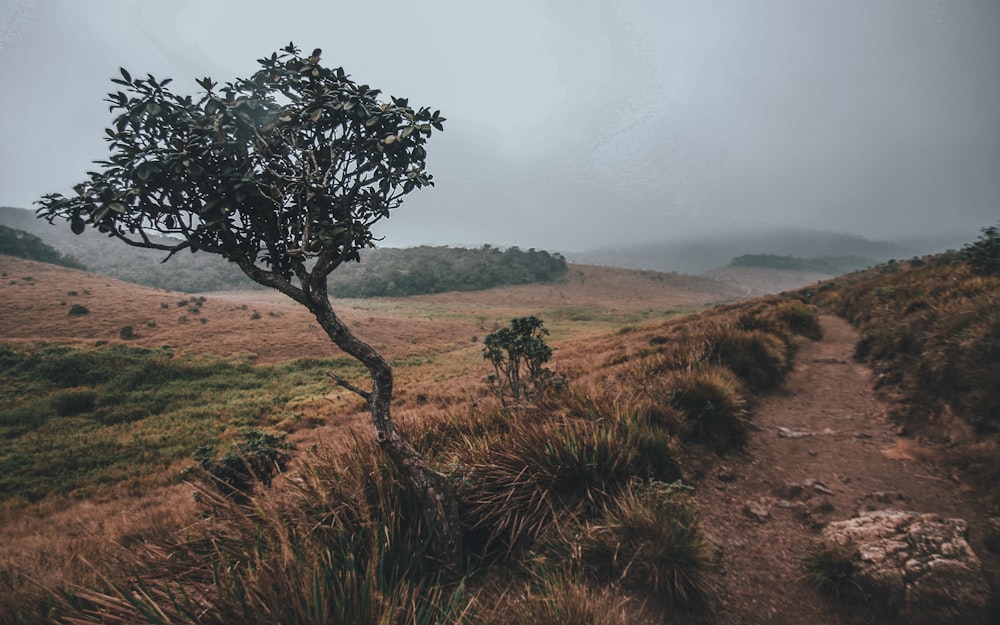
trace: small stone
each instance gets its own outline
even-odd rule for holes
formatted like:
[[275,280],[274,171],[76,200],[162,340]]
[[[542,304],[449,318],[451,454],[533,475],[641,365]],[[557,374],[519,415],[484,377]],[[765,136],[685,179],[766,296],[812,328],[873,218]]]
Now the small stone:
[[872,437],[871,435],[865,432],[856,432],[852,435],[858,439],[871,439]]
[[716,474],[717,479],[723,482],[730,482],[734,481],[737,477],[736,471],[729,467],[725,466],[720,466]]
[[984,539],[985,548],[994,553],[1000,553],[1000,517],[992,517],[987,520],[987,524]]
[[775,487],[772,492],[776,496],[782,499],[789,500],[795,499],[801,496],[804,490],[801,484],[789,482]]
[[819,453],[814,450],[808,450],[807,452],[810,456],[814,457],[818,455],[818,454]]
[[760,523],[764,523],[771,517],[770,510],[775,503],[774,499],[767,497],[763,497],[755,501],[747,502],[744,506],[743,510],[746,515],[756,520]]
[[784,438],[797,439],[803,438],[811,435],[810,433],[802,431],[793,430],[789,428],[785,427],[779,427],[778,432],[779,436]]
[[889,504],[899,501],[904,501],[908,498],[901,493],[894,491],[876,491],[869,494],[868,497],[880,503]]
[[825,485],[819,482],[812,485],[813,490],[822,494],[831,495],[836,494],[832,490]]
[[813,513],[822,514],[833,512],[835,508],[833,504],[827,500],[822,500],[814,503],[809,507],[809,511]]

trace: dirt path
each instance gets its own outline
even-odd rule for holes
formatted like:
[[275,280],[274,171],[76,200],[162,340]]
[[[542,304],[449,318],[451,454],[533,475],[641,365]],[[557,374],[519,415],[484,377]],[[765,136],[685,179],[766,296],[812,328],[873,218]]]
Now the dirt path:
[[780,391],[763,399],[753,410],[756,430],[745,453],[726,460],[701,481],[697,498],[702,520],[721,564],[723,591],[717,620],[724,625],[767,623],[779,625],[855,624],[871,622],[862,615],[841,611],[803,581],[799,559],[824,524],[852,517],[858,510],[893,508],[964,518],[970,523],[969,540],[992,580],[999,579],[1000,558],[984,549],[985,511],[932,464],[921,459],[930,452],[897,435],[895,426],[884,418],[886,406],[871,392],[871,370],[851,359],[857,335],[845,320],[831,316],[822,316],[823,341],[803,343],[797,353],[794,369]]

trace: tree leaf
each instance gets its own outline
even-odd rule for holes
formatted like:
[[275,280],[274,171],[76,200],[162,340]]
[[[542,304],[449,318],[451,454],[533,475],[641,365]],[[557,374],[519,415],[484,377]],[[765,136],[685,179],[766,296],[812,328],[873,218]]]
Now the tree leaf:
[[132,78],[130,74],[125,68],[121,67],[119,68],[122,76],[128,84],[132,84]]

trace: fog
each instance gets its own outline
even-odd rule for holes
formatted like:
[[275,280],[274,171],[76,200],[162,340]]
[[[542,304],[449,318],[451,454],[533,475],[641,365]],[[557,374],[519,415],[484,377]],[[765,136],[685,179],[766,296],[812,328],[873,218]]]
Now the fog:
[[174,0],[0,0],[0,205],[28,207],[45,192],[68,192],[106,152],[102,131],[112,120],[103,99],[120,65],[135,73],[174,78],[174,91],[197,92],[194,79],[208,75],[221,82],[255,72],[256,60],[294,41],[301,49],[323,48],[325,64],[343,66],[354,79],[443,112],[446,130],[430,139],[428,165],[437,186],[413,193],[381,228],[385,245],[492,243],[568,251],[775,228],[811,228],[889,239],[944,235],[973,237],[1000,218],[1000,3],[995,0],[696,0],[511,0],[500,4],[451,0],[293,3]]

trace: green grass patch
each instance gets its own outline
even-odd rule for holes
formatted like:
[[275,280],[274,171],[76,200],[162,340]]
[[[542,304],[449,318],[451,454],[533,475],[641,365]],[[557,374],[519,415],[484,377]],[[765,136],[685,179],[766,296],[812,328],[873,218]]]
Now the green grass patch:
[[332,388],[324,373],[331,368],[346,376],[362,375],[361,367],[349,359],[305,359],[274,366],[251,366],[245,360],[175,354],[169,350],[119,346],[90,350],[51,345],[29,351],[0,348],[0,479],[0,501],[15,499],[36,501],[51,495],[91,496],[113,484],[155,474],[189,457],[201,445],[225,441],[241,428],[273,425],[293,415],[289,406],[300,399],[327,394]]

